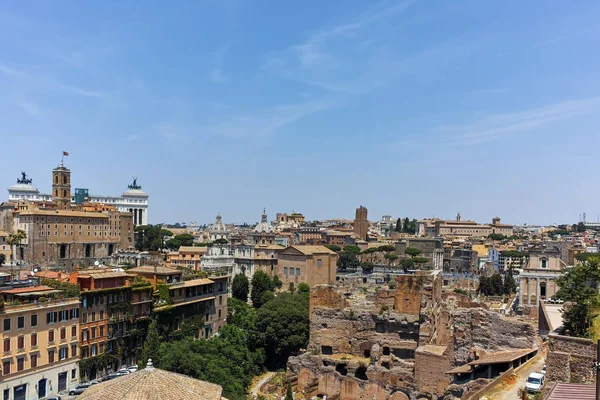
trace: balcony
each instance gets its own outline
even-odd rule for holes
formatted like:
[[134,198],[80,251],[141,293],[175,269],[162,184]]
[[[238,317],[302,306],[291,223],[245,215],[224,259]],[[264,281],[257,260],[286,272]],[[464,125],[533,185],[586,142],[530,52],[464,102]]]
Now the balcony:
[[21,302],[22,301],[6,302],[0,301],[0,313],[18,312],[19,313],[29,310],[56,307],[75,306],[79,306],[80,302],[78,298],[68,298],[66,299],[60,299],[43,301],[39,301]]

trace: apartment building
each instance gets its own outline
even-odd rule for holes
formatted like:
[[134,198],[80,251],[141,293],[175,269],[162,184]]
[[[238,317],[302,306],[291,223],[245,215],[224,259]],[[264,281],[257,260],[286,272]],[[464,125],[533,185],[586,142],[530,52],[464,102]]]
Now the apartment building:
[[29,286],[27,287],[7,287],[0,289],[2,330],[0,332],[0,338],[3,348],[2,367],[0,379],[0,392],[5,400],[23,400],[43,398],[66,389],[79,380],[78,366],[79,298],[66,298],[63,292],[46,286]]
[[169,252],[167,256],[166,266],[175,268],[180,266],[192,269],[193,270],[200,271],[201,257],[206,253],[207,247],[181,246],[177,251]]
[[272,276],[276,275],[282,280],[285,289],[289,283],[293,283],[297,286],[300,283],[307,283],[311,287],[317,284],[334,284],[336,279],[336,266],[338,254],[330,250],[324,246],[316,245],[299,245],[297,246],[291,246],[279,252],[278,258],[278,262],[275,268],[270,274]]

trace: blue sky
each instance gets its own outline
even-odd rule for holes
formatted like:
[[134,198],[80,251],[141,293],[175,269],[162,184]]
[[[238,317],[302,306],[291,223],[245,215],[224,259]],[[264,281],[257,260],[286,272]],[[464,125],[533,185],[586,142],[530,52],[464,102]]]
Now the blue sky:
[[0,188],[12,185],[22,169],[28,172],[40,190],[49,191],[51,169],[56,166],[64,149],[70,153],[65,165],[71,168],[73,186],[89,188],[92,193],[120,194],[134,175],[151,197],[150,222],[175,221],[211,222],[219,211],[226,221],[257,221],[264,206],[272,218],[276,212],[301,211],[310,219],[353,216],[356,206],[367,205],[370,220],[382,215],[453,218],[459,210],[464,218],[487,221],[497,214],[508,224],[576,222],[581,212],[596,220],[600,194],[597,183],[600,115],[600,3],[596,1],[382,1],[226,1],[61,1],[4,2],[0,7],[0,132],[3,160]]

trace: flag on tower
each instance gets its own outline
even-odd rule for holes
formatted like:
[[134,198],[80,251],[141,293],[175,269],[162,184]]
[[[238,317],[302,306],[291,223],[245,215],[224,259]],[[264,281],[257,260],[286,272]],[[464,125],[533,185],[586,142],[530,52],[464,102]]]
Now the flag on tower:
[[69,153],[65,151],[63,151],[63,156],[69,156]]

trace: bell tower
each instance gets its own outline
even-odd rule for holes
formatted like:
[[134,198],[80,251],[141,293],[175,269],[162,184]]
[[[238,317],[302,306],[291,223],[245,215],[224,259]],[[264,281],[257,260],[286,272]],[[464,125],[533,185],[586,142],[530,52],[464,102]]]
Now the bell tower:
[[71,206],[71,193],[70,170],[62,164],[52,171],[52,201],[56,204],[58,209],[69,209]]

